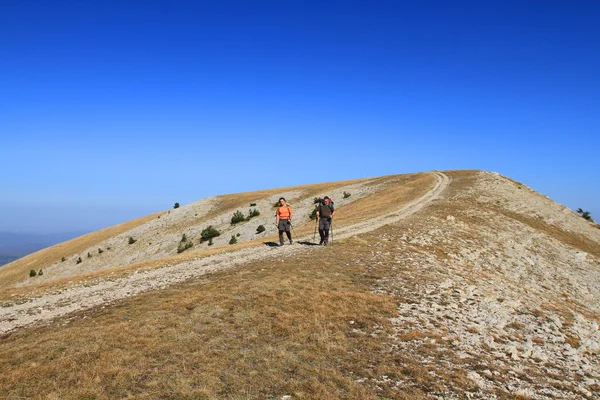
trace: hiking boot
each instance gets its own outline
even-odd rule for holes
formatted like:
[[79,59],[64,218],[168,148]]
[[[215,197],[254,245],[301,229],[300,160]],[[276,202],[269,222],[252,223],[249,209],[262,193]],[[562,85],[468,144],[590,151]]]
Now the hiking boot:
[[282,242],[280,242],[279,246],[278,244],[279,247],[284,246],[284,243]]
[[293,244],[293,240],[290,239],[289,244],[292,245]]
[[323,245],[324,241],[322,238],[319,243],[319,245]]

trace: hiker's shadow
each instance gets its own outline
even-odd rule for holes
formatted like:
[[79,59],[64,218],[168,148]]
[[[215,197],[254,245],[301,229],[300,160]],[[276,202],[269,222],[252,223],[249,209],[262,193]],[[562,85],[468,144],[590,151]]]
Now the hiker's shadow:
[[[302,242],[296,242],[301,245],[312,246],[318,246],[318,244],[310,242],[304,241]],[[264,245],[271,247],[279,247],[279,244],[275,242],[264,242],[263,241]]]

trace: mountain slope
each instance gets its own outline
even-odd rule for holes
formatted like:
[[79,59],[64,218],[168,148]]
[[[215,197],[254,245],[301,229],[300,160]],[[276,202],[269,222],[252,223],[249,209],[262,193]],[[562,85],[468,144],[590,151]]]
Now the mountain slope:
[[[474,171],[450,171],[363,180],[351,190],[355,201],[339,202],[334,245],[326,248],[306,244],[274,248],[265,245],[274,235],[236,245],[206,249],[120,267],[101,269],[94,278],[75,285],[51,279],[41,285],[25,280],[5,287],[37,290],[40,297],[23,296],[6,297],[0,312],[1,328],[11,332],[0,343],[0,385],[9,395],[54,397],[217,398],[574,398],[593,398],[600,388],[599,358],[600,352],[600,230],[571,211],[521,184],[494,173]],[[301,243],[312,241],[314,222],[295,227]],[[296,198],[300,215],[308,212],[312,195]],[[36,321],[48,321],[51,325],[16,329]],[[70,310],[80,311],[49,322]],[[225,222],[235,205],[222,215]],[[340,194],[351,186],[339,185]]]

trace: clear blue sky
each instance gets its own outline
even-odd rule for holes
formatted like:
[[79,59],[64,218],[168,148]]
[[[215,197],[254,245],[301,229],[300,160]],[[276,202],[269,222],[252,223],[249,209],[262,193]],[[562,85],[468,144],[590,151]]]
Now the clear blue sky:
[[600,68],[600,1],[182,1],[0,1],[0,231],[47,232],[96,229],[209,196],[299,184],[440,169],[478,169],[496,171],[517,180],[571,208],[584,208],[600,221]]

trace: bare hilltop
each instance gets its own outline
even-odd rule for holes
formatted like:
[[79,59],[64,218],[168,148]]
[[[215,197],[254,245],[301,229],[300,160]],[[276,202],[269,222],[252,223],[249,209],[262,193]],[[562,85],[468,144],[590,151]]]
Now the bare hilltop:
[[[433,171],[420,173],[324,183],[217,196],[84,235],[23,257],[0,268],[0,398],[18,399],[480,399],[600,399],[600,226],[521,183],[496,173],[481,171]],[[319,247],[312,215],[316,201],[327,194],[335,201],[332,245]],[[293,208],[294,245],[279,246],[274,220],[275,204],[283,195]]]

